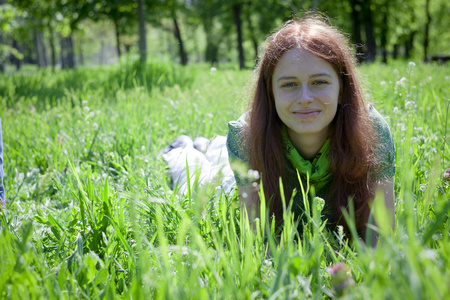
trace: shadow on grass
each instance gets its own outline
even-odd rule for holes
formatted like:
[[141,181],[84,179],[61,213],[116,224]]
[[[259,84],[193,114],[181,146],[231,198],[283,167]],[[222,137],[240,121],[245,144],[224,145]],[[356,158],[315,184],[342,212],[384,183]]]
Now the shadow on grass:
[[104,98],[113,99],[117,91],[134,89],[143,87],[150,92],[156,87],[163,88],[176,85],[185,86],[190,86],[194,77],[187,69],[170,63],[150,61],[144,66],[138,62],[116,66],[106,66],[91,68],[80,68],[73,70],[59,70],[53,75],[49,69],[41,70],[31,74],[19,74],[11,76],[0,75],[0,101],[8,108],[12,108],[19,102],[25,102],[35,106],[37,110],[47,109],[56,105],[64,99],[70,98],[73,106],[81,104],[76,102],[94,92],[100,94]]

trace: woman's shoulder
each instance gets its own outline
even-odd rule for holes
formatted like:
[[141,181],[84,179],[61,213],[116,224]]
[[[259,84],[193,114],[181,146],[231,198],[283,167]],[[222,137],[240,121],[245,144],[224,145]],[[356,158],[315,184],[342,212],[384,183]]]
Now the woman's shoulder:
[[230,121],[228,124],[228,129],[227,140],[226,144],[228,152],[231,157],[239,160],[245,162],[247,161],[247,152],[245,147],[244,138],[244,132],[248,124],[248,112],[246,112],[240,116],[238,120],[234,121]]
[[247,127],[248,123],[249,112],[248,111],[244,113],[235,121],[232,121],[228,122],[228,124],[229,130],[238,131],[242,132],[246,127]]
[[373,125],[378,126],[380,126],[386,129],[389,129],[389,127],[385,119],[372,104],[369,104],[368,107],[368,113]]
[[369,105],[368,107],[369,117],[372,123],[373,128],[377,136],[378,142],[383,144],[388,143],[393,143],[393,139],[392,136],[389,126],[384,117],[377,111],[373,105]]
[[392,135],[388,124],[383,116],[377,111],[373,105],[369,105],[368,109],[370,118],[372,122],[373,129],[377,140],[375,153],[378,159],[378,170],[377,174],[373,174],[376,181],[379,181],[384,179],[389,178],[395,175],[395,160],[396,152],[394,140]]

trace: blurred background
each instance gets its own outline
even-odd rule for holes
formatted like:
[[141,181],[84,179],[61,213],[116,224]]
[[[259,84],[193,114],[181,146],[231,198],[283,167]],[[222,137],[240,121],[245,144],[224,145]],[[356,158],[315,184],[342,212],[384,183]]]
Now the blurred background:
[[254,67],[258,59],[258,49],[270,32],[294,15],[302,16],[306,11],[319,11],[327,15],[333,24],[348,34],[356,48],[358,60],[365,63],[380,61],[384,63],[398,59],[445,62],[450,59],[450,0],[342,0],[338,1],[318,0],[97,0],[80,1],[76,0],[0,0],[0,72],[14,72],[21,69],[46,68],[75,68],[79,66],[111,65],[123,62],[152,59],[172,61],[182,65],[199,62],[209,63],[213,66],[226,63],[241,69]]

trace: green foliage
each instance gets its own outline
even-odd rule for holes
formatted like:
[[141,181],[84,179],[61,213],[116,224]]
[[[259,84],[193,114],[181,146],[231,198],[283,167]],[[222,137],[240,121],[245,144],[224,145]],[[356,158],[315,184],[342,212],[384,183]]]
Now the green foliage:
[[[163,62],[153,61],[144,66],[133,65],[60,71],[53,74],[43,71],[0,77],[0,104],[3,129],[7,202],[6,214],[1,213],[0,256],[0,298],[109,298],[203,299],[208,298],[330,298],[339,297],[351,299],[444,299],[450,296],[449,200],[450,196],[449,182],[441,176],[450,168],[450,146],[448,140],[450,111],[448,66],[396,63],[390,66],[376,64],[362,67],[374,105],[385,116],[393,134],[397,148],[396,201],[396,226],[393,238],[385,225],[383,206],[374,207],[374,218],[380,226],[379,246],[374,250],[356,238],[351,244],[340,229],[330,233],[320,217],[323,200],[305,201],[306,221],[300,234],[286,198],[283,230],[277,238],[273,224],[263,217],[249,224],[246,212],[239,209],[236,195],[217,194],[213,185],[195,188],[185,197],[179,196],[166,185],[161,151],[180,134],[210,137],[227,134],[227,121],[238,118],[243,110],[240,101],[246,93],[240,89],[252,79],[249,72],[226,69],[211,71],[207,65],[192,65],[184,68]],[[267,210],[263,205],[260,216],[265,216]],[[309,194],[307,185],[300,193]]]

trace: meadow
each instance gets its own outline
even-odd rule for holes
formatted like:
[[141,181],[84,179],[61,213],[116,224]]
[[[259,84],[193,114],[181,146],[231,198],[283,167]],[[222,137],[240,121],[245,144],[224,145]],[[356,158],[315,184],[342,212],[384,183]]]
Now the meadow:
[[276,299],[280,298],[403,299],[450,299],[450,178],[444,176],[450,168],[450,66],[395,61],[388,65],[375,64],[360,67],[371,102],[387,120],[395,140],[397,172],[395,177],[396,211],[395,233],[391,235],[381,207],[375,207],[375,217],[380,227],[379,245],[374,249],[359,240],[349,243],[341,233],[331,234],[321,225],[319,204],[312,201],[309,219],[301,238],[289,213],[285,213],[285,226],[279,244],[274,241],[271,226],[264,217],[250,225],[244,213],[240,211],[236,195],[217,194],[214,185],[194,188],[186,197],[179,196],[168,187],[161,151],[181,134],[211,138],[217,135],[226,135],[228,121],[237,119],[246,108],[252,71],[239,71],[227,65],[219,65],[216,70],[201,64],[182,67],[156,58],[144,66],[129,63],[118,66],[82,68],[70,71],[28,70],[12,75],[0,75],[0,112],[3,128],[7,207],[1,218],[3,228],[0,237],[0,298],[19,299],[116,299]]

